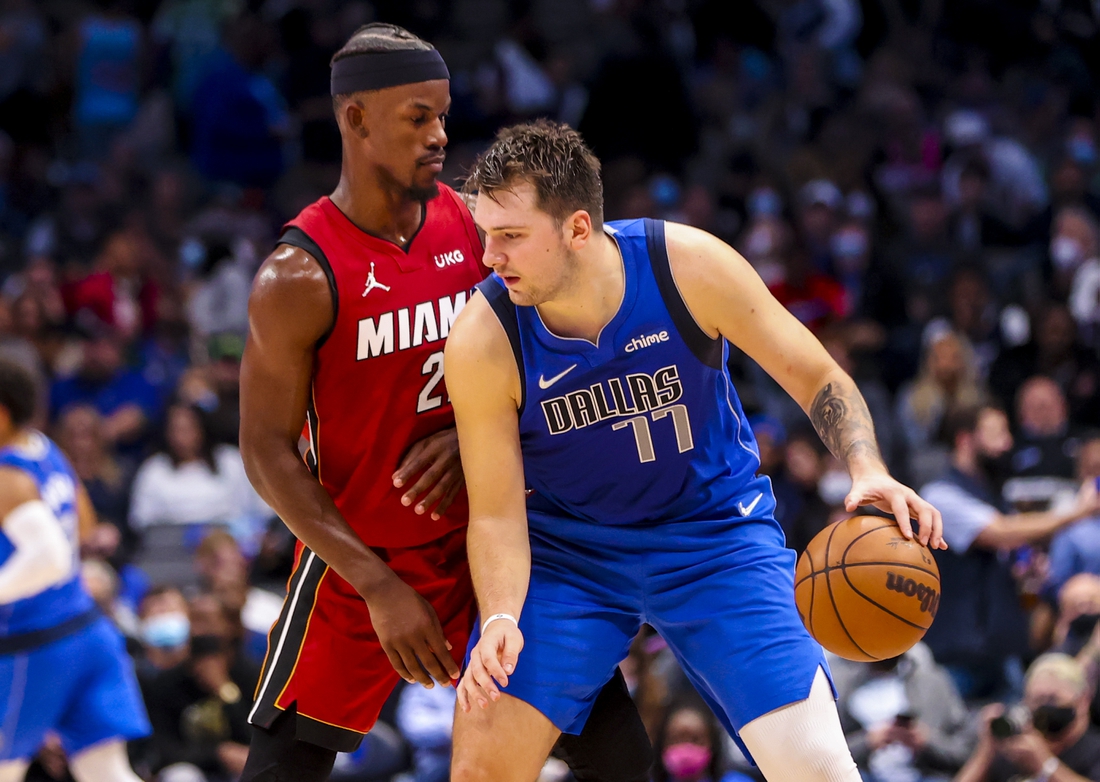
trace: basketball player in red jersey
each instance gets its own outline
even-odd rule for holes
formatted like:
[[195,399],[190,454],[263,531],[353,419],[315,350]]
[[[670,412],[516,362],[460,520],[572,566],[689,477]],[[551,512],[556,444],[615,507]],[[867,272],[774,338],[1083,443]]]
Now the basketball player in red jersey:
[[[332,92],[343,143],[343,167],[336,191],[303,210],[285,229],[279,245],[257,273],[250,302],[250,334],[242,364],[241,447],[249,478],[300,541],[283,611],[273,629],[252,712],[253,738],[242,782],[327,780],[337,752],[356,749],[400,677],[430,687],[455,681],[476,613],[465,548],[467,515],[452,412],[443,380],[443,342],[474,285],[484,277],[481,241],[465,204],[451,189],[436,182],[444,161],[445,119],[450,103],[448,70],[433,46],[394,25],[367,25],[333,57]],[[646,778],[652,750],[620,675],[608,683],[584,732],[562,748],[578,779],[632,782]],[[297,446],[304,429],[310,444],[304,461]]]

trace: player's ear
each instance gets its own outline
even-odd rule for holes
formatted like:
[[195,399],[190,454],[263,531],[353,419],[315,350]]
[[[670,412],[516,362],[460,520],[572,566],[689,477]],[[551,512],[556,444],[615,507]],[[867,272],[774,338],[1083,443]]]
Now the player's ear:
[[352,134],[361,138],[366,138],[369,134],[367,126],[367,113],[362,101],[353,98],[346,101],[341,108],[341,112],[346,126]]
[[566,240],[572,250],[576,251],[582,248],[591,240],[593,228],[592,219],[588,212],[584,210],[577,210],[567,218],[565,225],[566,233]]

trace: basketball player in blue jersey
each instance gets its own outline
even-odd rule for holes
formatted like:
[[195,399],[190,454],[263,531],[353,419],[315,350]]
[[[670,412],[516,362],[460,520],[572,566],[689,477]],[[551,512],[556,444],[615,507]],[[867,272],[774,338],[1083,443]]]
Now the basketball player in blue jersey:
[[69,758],[70,769],[77,782],[141,782],[128,763],[125,741],[151,732],[134,673],[121,636],[96,607],[79,580],[79,522],[93,520],[90,502],[63,453],[46,436],[27,427],[37,397],[32,378],[19,366],[0,359],[0,782],[20,782],[48,731],[57,732]]
[[579,732],[601,687],[621,660],[643,622],[662,634],[697,689],[771,782],[860,781],[841,730],[822,649],[804,630],[793,600],[794,551],[785,550],[769,479],[758,475],[758,449],[726,370],[727,339],[750,355],[804,408],[827,447],[847,465],[854,483],[846,507],[870,504],[895,515],[902,532],[933,547],[944,548],[939,512],[889,475],[879,454],[868,410],[854,383],[807,330],[776,301],[743,258],[715,237],[687,226],[648,220],[603,223],[599,165],[574,130],[542,121],[504,130],[473,167],[466,190],[477,192],[475,220],[486,236],[485,262],[493,269],[452,329],[444,356],[470,501],[469,559],[481,615],[458,690],[452,780],[533,781],[560,732]]

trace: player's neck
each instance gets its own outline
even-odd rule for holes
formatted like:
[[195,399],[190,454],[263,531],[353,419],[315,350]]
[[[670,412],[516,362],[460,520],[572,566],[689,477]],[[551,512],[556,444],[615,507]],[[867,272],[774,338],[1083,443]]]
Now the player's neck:
[[[424,203],[412,197],[407,189],[388,186],[381,182],[369,167],[345,166],[341,173],[340,181],[329,198],[355,226],[367,233],[402,246],[407,244],[421,224]],[[357,168],[367,169],[360,173],[355,173]]]
[[614,318],[622,305],[625,292],[625,266],[617,242],[601,230],[597,239],[578,252],[579,272],[574,281],[562,295],[539,305],[538,310],[544,323],[553,333],[563,337],[584,339],[595,343],[604,327]]

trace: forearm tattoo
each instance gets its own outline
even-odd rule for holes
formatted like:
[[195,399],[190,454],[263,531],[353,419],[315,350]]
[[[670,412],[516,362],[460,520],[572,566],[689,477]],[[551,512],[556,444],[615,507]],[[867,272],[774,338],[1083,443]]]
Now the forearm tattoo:
[[868,457],[883,462],[875,437],[873,423],[868,409],[862,396],[853,384],[850,389],[842,389],[830,381],[815,397],[810,412],[812,424],[826,446],[835,457],[847,465],[856,457]]

